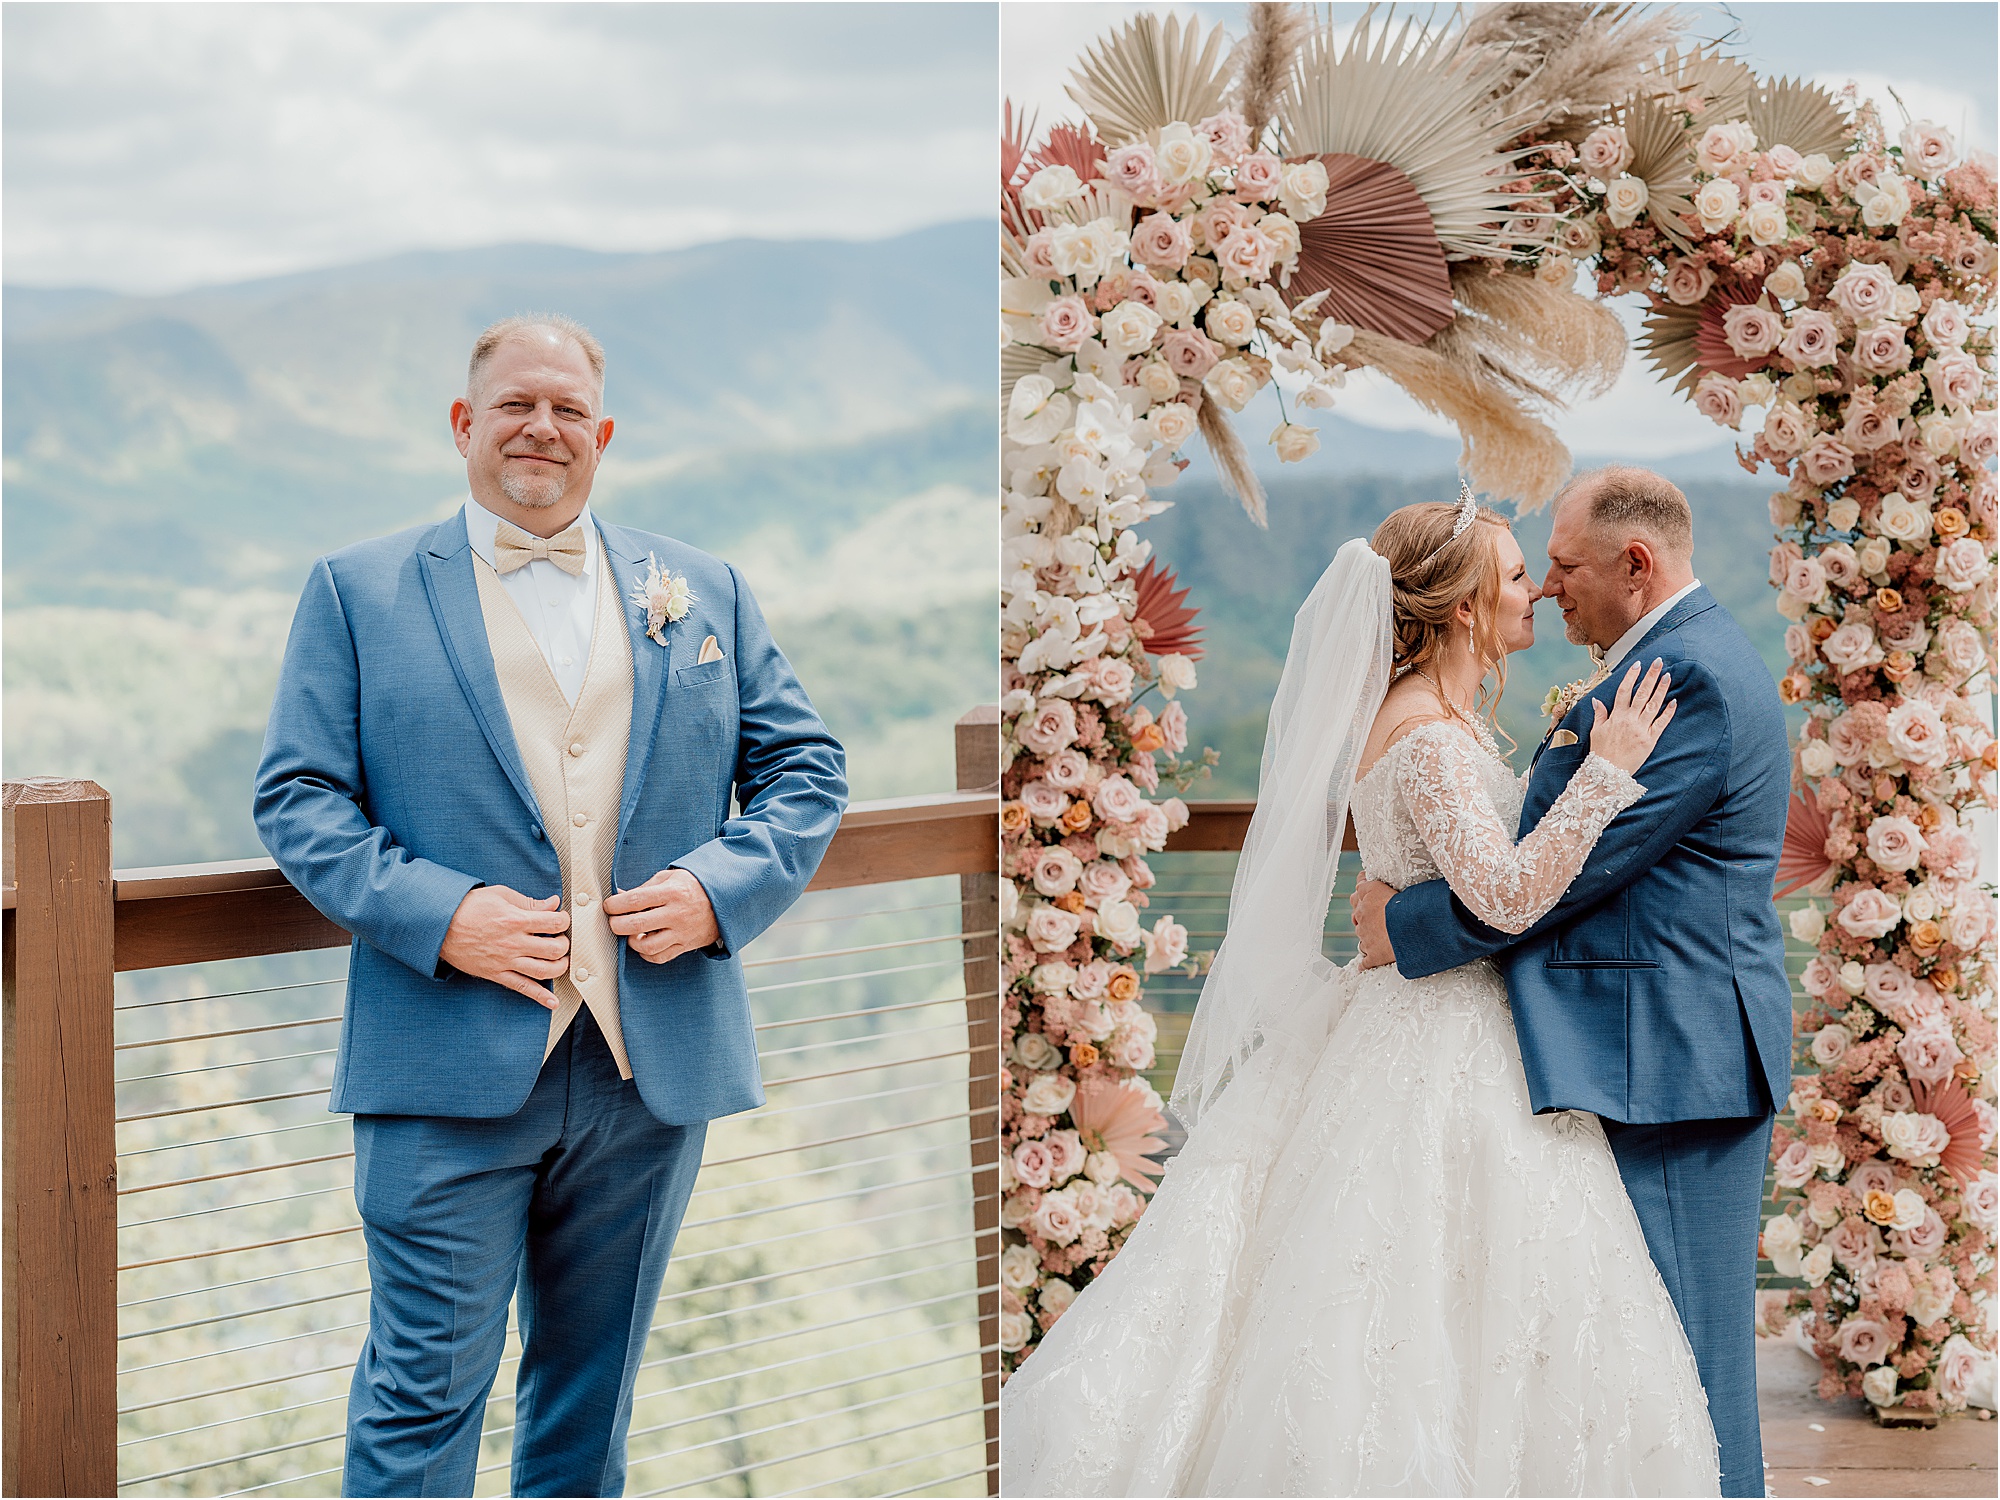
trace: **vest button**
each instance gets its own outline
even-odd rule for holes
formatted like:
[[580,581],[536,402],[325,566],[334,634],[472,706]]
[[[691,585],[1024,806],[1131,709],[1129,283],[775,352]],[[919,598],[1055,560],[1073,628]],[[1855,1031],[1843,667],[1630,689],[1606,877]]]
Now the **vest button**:
[[574,972],[574,978],[579,982],[587,982],[590,978],[590,971],[586,968],[579,967]]
[[571,742],[568,748],[568,754],[573,757],[580,757],[584,752],[584,745],[582,741]]
[[573,899],[576,907],[588,907],[594,899],[588,891],[576,893]]
[[585,826],[590,822],[587,813],[579,812],[573,815],[572,821],[575,826],[580,828]]

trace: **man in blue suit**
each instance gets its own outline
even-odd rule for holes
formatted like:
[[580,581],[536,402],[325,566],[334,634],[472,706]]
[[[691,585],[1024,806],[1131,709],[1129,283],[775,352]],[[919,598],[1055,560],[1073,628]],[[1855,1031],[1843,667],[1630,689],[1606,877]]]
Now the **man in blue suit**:
[[448,520],[349,547],[315,563],[294,620],[255,789],[256,824],[276,863],[318,909],[355,935],[330,1107],[354,1115],[356,1186],[371,1276],[370,1328],[350,1389],[344,1494],[471,1495],[484,1408],[518,1294],[520,1335],[512,1494],[620,1495],[633,1388],[672,1245],[701,1159],[706,1121],[763,1102],[740,950],[800,896],[834,836],[845,804],[844,752],[817,717],[735,568],[675,541],[596,520],[587,497],[614,423],[602,415],[604,353],[587,331],[561,317],[497,323],[475,343],[465,393],[450,413],[471,496]]
[[1587,754],[1594,699],[1609,703],[1626,659],[1665,662],[1677,714],[1639,774],[1646,795],[1611,824],[1559,906],[1516,937],[1486,927],[1437,879],[1399,893],[1365,880],[1352,901],[1364,966],[1393,961],[1406,977],[1424,977],[1489,957],[1505,972],[1534,1111],[1585,1110],[1601,1117],[1652,1255],[1686,1329],[1701,1374],[1720,1448],[1723,1495],[1765,1494],[1755,1381],[1754,1288],[1759,1206],[1774,1107],[1790,1093],[1792,998],[1771,890],[1786,819],[1790,762],[1782,711],[1771,675],[1743,631],[1692,575],[1692,513],[1677,487],[1648,471],[1618,467],[1580,476],[1557,502],[1543,594],[1559,601],[1570,640],[1603,652],[1597,679],[1551,728],[1532,765],[1519,830],[1532,830]]

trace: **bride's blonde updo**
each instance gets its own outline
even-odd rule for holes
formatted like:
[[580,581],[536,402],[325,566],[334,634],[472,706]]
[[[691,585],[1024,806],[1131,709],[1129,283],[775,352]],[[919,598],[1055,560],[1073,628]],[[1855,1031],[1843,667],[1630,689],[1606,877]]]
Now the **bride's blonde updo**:
[[1424,502],[1398,508],[1380,523],[1369,544],[1390,566],[1393,603],[1393,664],[1397,675],[1414,670],[1434,677],[1436,663],[1451,642],[1458,604],[1470,598],[1473,604],[1472,645],[1485,674],[1495,681],[1489,694],[1483,684],[1478,708],[1490,718],[1504,690],[1507,654],[1496,622],[1497,602],[1501,583],[1497,536],[1512,525],[1504,515],[1482,506],[1475,511],[1475,521],[1456,538],[1451,535],[1460,506],[1442,502]]

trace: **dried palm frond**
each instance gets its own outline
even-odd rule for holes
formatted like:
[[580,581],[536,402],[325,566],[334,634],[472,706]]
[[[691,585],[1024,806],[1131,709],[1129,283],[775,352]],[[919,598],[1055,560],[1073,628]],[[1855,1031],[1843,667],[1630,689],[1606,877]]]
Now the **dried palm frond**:
[[1725,332],[1725,314],[1735,305],[1756,302],[1762,294],[1759,282],[1723,280],[1702,303],[1690,308],[1667,302],[1657,302],[1642,323],[1647,360],[1662,377],[1675,380],[1677,390],[1690,395],[1704,374],[1714,371],[1739,380],[1763,369],[1762,361],[1742,359],[1730,348]]
[[1098,176],[1098,165],[1105,160],[1107,153],[1104,146],[1088,127],[1064,123],[1052,127],[1046,141],[1027,158],[1025,177],[1051,165],[1069,166],[1081,181],[1088,183]]
[[1093,44],[1075,71],[1066,91],[1090,119],[1100,140],[1113,149],[1144,137],[1175,121],[1194,123],[1222,109],[1228,85],[1226,34],[1220,25],[1211,29],[1204,40],[1200,22],[1148,13],[1138,14],[1117,31]]
[[1972,1096],[1958,1078],[1948,1078],[1937,1084],[1913,1083],[1912,1090],[1918,1112],[1934,1116],[1945,1128],[1949,1137],[1947,1146],[1939,1155],[1939,1166],[1954,1177],[1962,1186],[1971,1186],[1982,1167],[1984,1128]]
[[1598,397],[1612,388],[1623,366],[1627,348],[1622,322],[1603,302],[1581,295],[1567,285],[1551,285],[1526,272],[1463,264],[1454,270],[1451,287],[1461,310],[1452,330],[1510,370],[1538,378],[1557,399]]
[[1227,412],[1211,399],[1203,398],[1197,409],[1198,430],[1206,443],[1225,491],[1238,500],[1251,520],[1260,527],[1267,527],[1265,494],[1252,466],[1248,453]]
[[1173,569],[1162,566],[1156,555],[1132,576],[1136,598],[1132,625],[1145,651],[1154,656],[1176,653],[1198,661],[1203,655],[1202,628],[1195,623],[1199,610],[1186,604],[1189,586],[1179,585]]
[[1623,3],[1535,3],[1529,0],[1483,6],[1466,27],[1465,43],[1493,55],[1496,66],[1490,86],[1493,97],[1529,111],[1519,130],[1553,135],[1632,96],[1662,50],[1673,46],[1683,29],[1683,19],[1671,9],[1654,10]]
[[1647,218],[1683,252],[1692,248],[1689,225],[1683,216],[1692,215],[1694,190],[1692,140],[1678,105],[1641,94],[1613,110],[1613,120],[1625,130],[1633,156],[1626,172],[1645,181],[1648,191]]
[[1017,238],[1025,239],[1035,226],[1020,202],[1020,190],[1026,175],[1021,170],[1034,135],[1034,118],[1020,116],[1011,100],[1003,101],[1001,152],[1001,212],[1003,231]]
[[1556,222],[1546,217],[1536,240],[1524,240],[1514,215],[1536,215],[1538,209],[1498,190],[1519,156],[1505,145],[1517,132],[1512,117],[1498,118],[1490,107],[1486,57],[1461,49],[1462,31],[1416,29],[1407,17],[1400,28],[1370,12],[1355,27],[1343,48],[1329,26],[1316,28],[1298,54],[1290,85],[1277,113],[1280,135],[1287,155],[1349,154],[1389,162],[1408,177],[1429,212],[1437,237],[1451,257],[1503,257],[1548,241]]
[[1511,387],[1494,379],[1491,373],[1453,351],[1443,353],[1358,330],[1343,355],[1382,372],[1425,408],[1455,423],[1462,437],[1460,464],[1472,486],[1501,500],[1514,499],[1523,512],[1535,510],[1553,496],[1571,469],[1570,452]]
[[1788,817],[1774,879],[1773,898],[1783,897],[1803,887],[1814,886],[1832,872],[1834,864],[1824,851],[1830,828],[1829,819],[1813,795],[1800,790],[1788,802]]
[[1853,119],[1829,91],[1811,83],[1788,77],[1763,82],[1749,103],[1748,116],[1760,149],[1767,150],[1782,143],[1803,155],[1822,154],[1834,159],[1842,156],[1854,132]]
[[1285,289],[1294,303],[1325,292],[1319,315],[1414,343],[1421,343],[1452,321],[1454,310],[1449,267],[1426,207],[1407,176],[1387,162],[1346,154],[1320,156],[1328,172],[1328,188],[1324,212],[1300,226],[1300,252]]
[[1248,125],[1253,142],[1259,140],[1273,117],[1290,78],[1294,60],[1312,25],[1301,5],[1258,0],[1249,7],[1249,29],[1236,57],[1238,70],[1231,98]]
[[1723,56],[1718,42],[1668,53],[1659,63],[1656,78],[1662,92],[1694,116],[1697,128],[1746,119],[1759,83],[1753,71],[1739,60]]

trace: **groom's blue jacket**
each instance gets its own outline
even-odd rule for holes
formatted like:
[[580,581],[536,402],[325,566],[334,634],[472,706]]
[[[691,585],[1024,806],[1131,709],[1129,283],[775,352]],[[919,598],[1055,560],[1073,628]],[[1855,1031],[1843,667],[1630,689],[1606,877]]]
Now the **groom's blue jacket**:
[[[1624,663],[1665,661],[1677,713],[1638,775],[1646,794],[1610,824],[1557,908],[1516,937],[1485,926],[1437,879],[1396,894],[1387,905],[1387,923],[1401,973],[1419,978],[1492,956],[1506,976],[1534,1110],[1579,1109],[1631,1124],[1759,1116],[1784,1101],[1790,1090],[1792,1013],[1782,934],[1771,892],[1786,819],[1791,765],[1782,710],[1770,673],[1739,625],[1699,586],[1664,615]],[[1520,832],[1532,830],[1587,754],[1592,700],[1613,698],[1622,672],[1615,672],[1563,718],[1578,742],[1540,751],[1526,787]]]
[[[478,1118],[510,1116],[526,1102],[542,1066],[549,1013],[507,989],[441,965],[440,948],[458,904],[476,885],[503,885],[536,899],[560,892],[560,869],[512,732],[490,651],[462,511],[447,521],[350,546],[315,563],[295,616],[255,787],[255,817],[261,837],[282,871],[322,913],[355,935],[330,1107],[343,1112]],[[616,887],[631,889],[671,865],[692,872],[708,893],[722,937],[718,946],[655,966],[620,941],[619,1019],[637,1086],[649,1111],[666,1125],[689,1124],[760,1105],[763,1099],[740,950],[800,896],[836,832],[846,799],[843,750],[818,718],[741,577],[731,566],[671,539],[599,522],[611,568],[599,586],[618,590],[632,641],[633,706],[614,860]],[[697,602],[654,643],[629,597],[651,556],[689,581]],[[698,664],[701,641],[715,635],[724,658]]]

